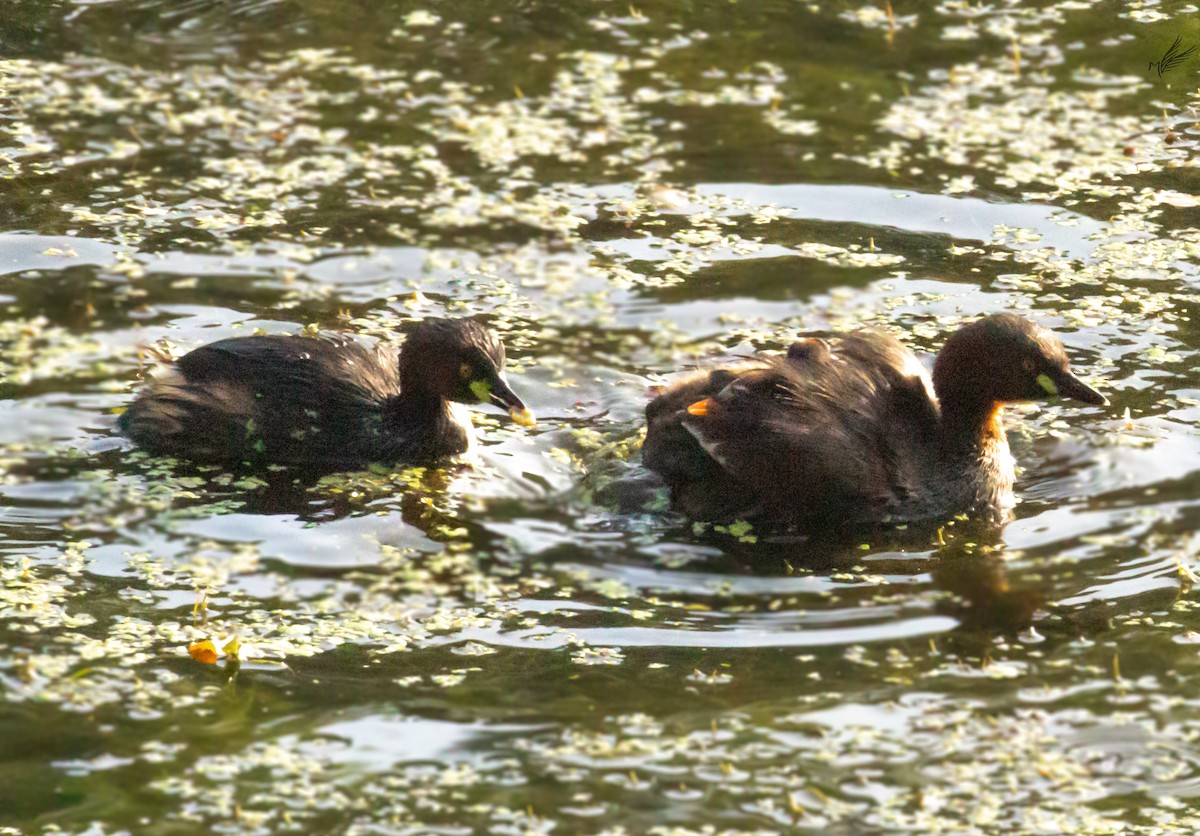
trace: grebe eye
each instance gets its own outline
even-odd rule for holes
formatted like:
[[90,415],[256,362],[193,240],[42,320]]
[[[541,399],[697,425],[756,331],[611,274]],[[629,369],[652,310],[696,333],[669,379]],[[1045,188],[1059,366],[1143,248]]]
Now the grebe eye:
[[463,379],[467,379],[472,377],[472,371],[471,367],[469,363],[462,363],[459,370],[460,375]]
[[1024,371],[1029,374],[1033,374],[1036,368],[1034,360],[1031,358],[1026,358],[1022,363]]

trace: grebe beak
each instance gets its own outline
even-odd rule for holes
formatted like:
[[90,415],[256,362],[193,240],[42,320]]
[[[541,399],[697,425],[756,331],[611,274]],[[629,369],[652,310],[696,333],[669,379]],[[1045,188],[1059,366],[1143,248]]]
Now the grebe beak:
[[[1044,382],[1042,386],[1049,391],[1051,387],[1057,391],[1049,392],[1064,398],[1070,398],[1088,404],[1104,406],[1108,404],[1107,398],[1099,392],[1084,383],[1069,370],[1056,371],[1053,376],[1047,375],[1042,375],[1048,379],[1052,386],[1048,388]],[[1041,378],[1038,383],[1042,383]]]
[[511,419],[520,426],[531,427],[536,426],[536,418],[519,397],[510,388],[503,374],[498,374],[491,386],[490,397],[492,402],[508,410]]

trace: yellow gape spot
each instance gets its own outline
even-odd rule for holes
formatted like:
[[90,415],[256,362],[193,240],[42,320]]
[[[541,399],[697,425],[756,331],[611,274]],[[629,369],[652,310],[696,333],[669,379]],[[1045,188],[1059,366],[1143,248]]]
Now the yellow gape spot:
[[469,388],[481,403],[490,403],[492,399],[491,394],[491,384],[483,380],[476,380],[469,383]]
[[1059,391],[1057,386],[1053,380],[1048,375],[1043,373],[1037,376],[1036,381],[1042,389],[1051,395],[1058,395]]

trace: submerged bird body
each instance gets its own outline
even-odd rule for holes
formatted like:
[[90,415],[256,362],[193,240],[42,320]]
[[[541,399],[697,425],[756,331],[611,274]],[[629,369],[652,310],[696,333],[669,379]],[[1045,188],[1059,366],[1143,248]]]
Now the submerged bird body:
[[227,339],[198,348],[178,359],[165,375],[150,383],[118,421],[121,430],[138,444],[156,453],[182,456],[199,462],[280,464],[331,470],[362,467],[372,463],[424,462],[465,452],[474,438],[470,421],[460,403],[491,402],[507,407],[518,422],[531,423],[533,419],[503,378],[504,348],[494,333],[470,320],[426,320],[416,327],[400,352],[365,347],[346,337],[259,336]]
[[1059,340],[1018,316],[995,315],[963,327],[945,344],[931,377],[911,352],[890,336],[867,332],[804,339],[779,358],[763,357],[686,376],[648,405],[644,464],[661,474],[671,489],[673,506],[692,517],[711,520],[764,519],[812,530],[921,519],[968,511],[1002,522],[1013,507],[1014,465],[999,417],[1002,403],[1061,395],[1100,404],[1104,398],[1071,375]]

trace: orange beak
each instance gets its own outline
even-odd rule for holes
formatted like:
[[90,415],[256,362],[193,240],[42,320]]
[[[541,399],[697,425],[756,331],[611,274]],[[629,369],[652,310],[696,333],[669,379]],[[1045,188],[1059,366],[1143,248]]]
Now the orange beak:
[[713,405],[711,398],[707,398],[703,400],[695,402],[688,406],[686,411],[691,415],[701,417],[706,416]]

